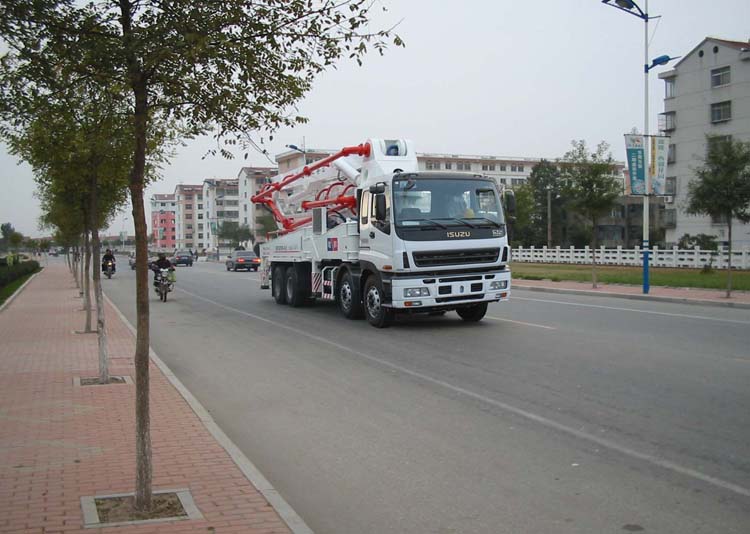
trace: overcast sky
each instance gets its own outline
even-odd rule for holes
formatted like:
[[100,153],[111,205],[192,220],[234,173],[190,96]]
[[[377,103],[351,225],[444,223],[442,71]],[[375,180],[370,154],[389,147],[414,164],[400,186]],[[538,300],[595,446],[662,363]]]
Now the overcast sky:
[[[299,104],[299,112],[310,120],[306,126],[276,132],[274,142],[264,144],[271,155],[284,151],[284,144],[305,144],[310,148],[335,148],[364,141],[369,137],[412,138],[418,151],[504,156],[559,157],[568,149],[571,139],[584,139],[591,144],[607,140],[616,159],[624,160],[623,133],[643,126],[643,21],[594,0],[466,0],[462,2],[435,0],[381,0],[388,12],[377,16],[373,29],[402,20],[397,31],[406,42],[406,48],[389,48],[384,57],[369,55],[362,67],[346,62],[319,77],[311,93]],[[649,22],[652,37],[648,56],[686,54],[706,36],[738,40],[750,40],[750,3],[746,0],[650,0],[649,11],[663,18]],[[250,153],[247,162],[241,159],[200,158],[213,143],[208,138],[189,142],[162,171],[163,179],[150,187],[147,193],[172,192],[177,183],[201,183],[207,177],[236,177],[242,165],[270,165],[262,153]],[[0,144],[0,222],[10,221],[25,235],[42,235],[36,227],[39,210],[30,168],[8,155]],[[656,128],[657,114],[663,110],[663,83],[656,77],[663,68],[652,70],[650,90],[651,132]],[[129,212],[113,221],[110,232],[133,231]]]

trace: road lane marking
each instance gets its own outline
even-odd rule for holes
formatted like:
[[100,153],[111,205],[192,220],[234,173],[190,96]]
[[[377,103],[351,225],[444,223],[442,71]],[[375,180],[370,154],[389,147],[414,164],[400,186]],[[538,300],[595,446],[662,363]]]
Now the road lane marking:
[[641,309],[617,307],[582,303],[553,300],[520,297],[514,296],[511,300],[520,300],[568,305],[601,309],[606,309],[620,311],[627,311],[650,314],[664,316],[704,320],[708,320],[718,322],[724,322],[737,324],[750,325],[750,321],[746,321],[713,317],[674,313],[662,312]]
[[644,453],[599,436],[582,431],[506,403],[416,371],[412,370],[311,333],[276,321],[235,308],[177,287],[179,291],[195,298],[232,312],[243,315],[328,345],[391,369],[485,403],[544,426],[585,441],[590,442],[627,456],[711,485],[750,498],[750,490],[738,485],[648,453]]
[[487,316],[484,318],[498,321],[507,322],[527,326],[534,327],[551,330],[557,330],[557,328],[549,326],[538,324],[526,322],[502,318],[491,316]]

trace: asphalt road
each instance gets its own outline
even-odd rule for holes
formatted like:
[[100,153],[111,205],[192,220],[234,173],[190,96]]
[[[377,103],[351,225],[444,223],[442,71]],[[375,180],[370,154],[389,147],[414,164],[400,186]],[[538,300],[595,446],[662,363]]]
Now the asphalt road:
[[[317,533],[574,533],[641,532],[664,533],[750,533],[750,311],[592,297],[578,297],[514,290],[511,303],[493,304],[484,322],[466,325],[456,316],[413,318],[383,330],[341,318],[332,303],[297,309],[274,304],[269,292],[259,290],[256,273],[228,273],[218,264],[197,263],[193,268],[179,268],[177,287],[165,304],[152,295],[152,347],[301,516]],[[105,291],[133,323],[135,315],[133,272],[123,270],[105,284]]]

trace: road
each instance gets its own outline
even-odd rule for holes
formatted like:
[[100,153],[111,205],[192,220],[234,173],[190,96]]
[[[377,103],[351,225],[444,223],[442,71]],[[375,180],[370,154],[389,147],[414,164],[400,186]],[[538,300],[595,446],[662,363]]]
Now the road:
[[[179,269],[177,288],[166,304],[152,298],[152,347],[211,413],[216,421],[317,533],[603,533],[607,532],[750,533],[750,310],[563,295],[514,290],[511,303],[493,304],[484,322],[465,325],[453,312],[442,317],[415,318],[383,330],[341,318],[332,303],[297,309],[274,304],[268,291],[259,290],[255,273],[229,273],[218,264],[200,263]],[[133,272],[123,271],[105,282],[105,292],[133,323],[135,316]]]

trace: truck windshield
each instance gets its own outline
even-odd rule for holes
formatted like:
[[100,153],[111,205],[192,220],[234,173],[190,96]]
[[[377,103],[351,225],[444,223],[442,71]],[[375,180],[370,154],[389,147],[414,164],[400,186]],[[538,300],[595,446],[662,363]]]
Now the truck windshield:
[[394,217],[396,226],[405,227],[437,227],[441,228],[458,226],[475,227],[498,227],[505,222],[494,182],[488,179],[472,178],[424,178],[409,176],[402,179],[395,179],[393,184]]

